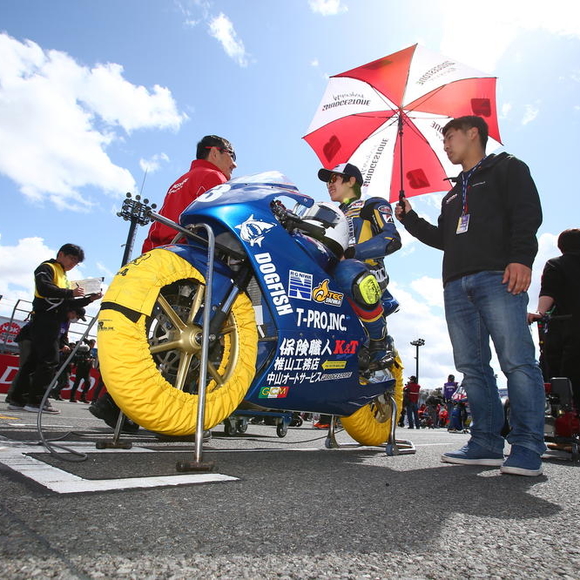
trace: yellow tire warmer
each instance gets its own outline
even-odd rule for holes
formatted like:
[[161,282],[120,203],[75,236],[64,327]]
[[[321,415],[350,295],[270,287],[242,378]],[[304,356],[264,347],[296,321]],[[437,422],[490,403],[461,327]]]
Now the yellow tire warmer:
[[[121,269],[114,279],[105,296],[98,321],[98,340],[100,368],[107,389],[123,412],[131,419],[143,427],[158,433],[174,435],[188,435],[196,432],[198,396],[176,389],[161,374],[150,352],[147,333],[147,324],[162,288],[179,280],[195,280],[202,286],[205,280],[202,274],[188,262],[169,250],[156,249],[141,256]],[[207,385],[204,428],[208,430],[225,419],[239,406],[254,377],[258,340],[253,308],[247,296],[241,294],[236,300],[226,324],[229,328],[223,336],[224,344],[222,359],[217,370],[221,375],[226,365],[231,369],[219,386],[213,378]],[[230,348],[234,341],[238,348]]]
[[[389,408],[388,418],[378,411],[377,407],[378,403],[371,403],[361,408],[351,415],[347,417],[342,417],[341,422],[348,434],[354,439],[363,445],[379,445],[384,443],[388,440],[391,428],[391,416]],[[397,355],[395,362],[390,370],[395,379],[394,399],[397,405],[397,422],[402,408],[403,396],[403,367],[399,356]]]

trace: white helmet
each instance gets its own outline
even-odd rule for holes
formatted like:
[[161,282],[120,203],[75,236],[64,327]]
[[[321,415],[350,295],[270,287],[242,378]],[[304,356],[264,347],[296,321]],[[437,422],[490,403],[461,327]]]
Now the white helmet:
[[314,223],[316,225],[322,225],[325,229],[325,234],[321,241],[327,245],[338,257],[342,257],[349,244],[349,225],[346,216],[333,203],[327,202],[316,202],[300,216],[306,221]]

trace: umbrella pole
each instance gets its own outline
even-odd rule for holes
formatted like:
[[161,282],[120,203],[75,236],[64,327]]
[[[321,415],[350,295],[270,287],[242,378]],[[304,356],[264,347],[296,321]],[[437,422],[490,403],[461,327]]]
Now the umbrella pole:
[[403,210],[403,215],[405,215],[404,201],[405,195],[403,184],[403,119],[403,113],[400,109],[398,120],[398,131],[400,151],[399,161],[400,167],[400,184],[399,199],[399,203]]

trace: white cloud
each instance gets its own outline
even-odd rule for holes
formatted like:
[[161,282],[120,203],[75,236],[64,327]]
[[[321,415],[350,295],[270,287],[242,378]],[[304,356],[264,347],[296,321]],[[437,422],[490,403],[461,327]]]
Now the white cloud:
[[129,133],[136,129],[156,128],[177,130],[187,117],[178,113],[170,91],[166,88],[155,84],[151,93],[145,87],[133,85],[122,77],[124,69],[120,64],[111,63],[102,65],[98,65],[90,70],[84,69],[84,81],[77,94],[77,98],[87,105],[108,124],[112,126],[119,125]]
[[[199,23],[203,21],[203,18],[196,18],[191,10],[188,5],[183,3],[176,0],[175,3],[176,7],[180,10],[184,17],[184,23],[186,26],[193,27],[197,26]],[[206,17],[210,7],[210,3],[206,1],[193,0],[193,4],[201,9]]]
[[534,120],[538,116],[539,112],[539,108],[535,106],[531,105],[526,105],[524,115],[521,121],[522,125],[526,125]]
[[488,0],[483,11],[479,3],[456,0],[441,0],[439,8],[443,16],[444,27],[441,52],[459,59],[463,62],[489,73],[493,71],[498,61],[518,34],[527,30],[545,30],[553,34],[580,36],[580,6],[576,0],[558,0],[550,5],[549,11],[544,0]]
[[423,277],[413,280],[411,284],[411,288],[424,299],[429,306],[435,306],[443,308],[444,304],[443,295],[443,288],[441,279],[424,276]]
[[113,195],[135,189],[135,182],[129,171],[114,164],[105,149],[121,137],[119,129],[129,132],[143,128],[177,129],[187,117],[179,113],[168,89],[156,85],[150,93],[145,87],[132,85],[122,77],[122,66],[114,64],[98,65],[91,69],[80,65],[66,53],[54,50],[46,51],[32,41],[21,42],[5,34],[0,35],[0,171],[18,184],[22,193],[35,202],[49,200],[59,208],[82,210],[91,207],[92,203],[81,196],[80,191],[84,186],[94,186]]
[[140,159],[139,164],[143,171],[149,173],[153,173],[159,169],[162,161],[169,162],[169,157],[164,153],[162,153],[153,155],[150,159]]
[[209,27],[210,35],[218,40],[221,44],[228,56],[237,62],[240,66],[245,67],[248,65],[248,56],[245,49],[243,41],[239,38],[230,19],[224,14],[220,12],[219,16],[212,18],[209,23]]
[[97,265],[97,269],[102,273],[104,277],[110,280],[112,280],[116,273],[117,272],[113,272],[100,262],[97,262],[96,265]]
[[[431,209],[435,208],[437,213],[436,216],[440,213],[442,201],[445,196],[448,192],[440,192],[438,193],[433,193],[425,195],[420,196],[421,201],[425,203],[427,207]],[[448,182],[449,189],[451,189],[453,185],[453,182]],[[456,174],[458,174],[460,170],[458,165]]]
[[400,251],[402,256],[406,256],[415,252],[418,244],[421,243],[415,237],[408,233],[406,229],[401,226],[398,229],[399,235],[400,233],[402,247]]
[[0,294],[7,295],[9,287],[15,286],[27,290],[29,299],[33,295],[34,283],[33,272],[40,263],[45,260],[56,257],[56,250],[50,248],[44,244],[43,238],[37,237],[19,239],[17,246],[6,246],[0,245]]
[[316,58],[314,58],[310,63],[311,66],[314,67],[318,67],[319,65],[319,60]]
[[321,15],[326,16],[335,15],[342,12],[346,12],[349,8],[347,6],[342,4],[341,0],[309,0],[309,5],[312,11]]
[[502,118],[507,118],[510,113],[512,109],[512,104],[510,103],[504,103],[501,108],[501,111],[499,117]]
[[[412,207],[419,215],[421,217],[434,224],[436,224],[441,211],[441,204],[443,197],[447,194],[446,193],[435,193],[417,196],[408,198]],[[449,186],[450,190],[453,185],[450,181]],[[460,173],[460,168],[458,166],[457,173]]]

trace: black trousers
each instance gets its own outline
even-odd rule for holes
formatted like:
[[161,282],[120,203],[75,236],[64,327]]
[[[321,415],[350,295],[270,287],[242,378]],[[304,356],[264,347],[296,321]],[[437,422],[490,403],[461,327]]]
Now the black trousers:
[[[41,401],[45,391],[54,377],[59,362],[59,338],[61,323],[60,318],[52,315],[40,315],[36,314],[31,329],[31,351],[28,359],[20,370],[19,375],[14,391],[15,399],[23,398],[27,404],[38,405]],[[29,385],[29,375],[33,376]]]
[[554,320],[549,323],[548,331],[545,337],[544,354],[544,369],[545,379],[549,381],[553,377],[566,377],[571,379],[576,409],[580,409],[580,331],[575,320]]
[[80,364],[76,366],[75,376],[75,380],[70,394],[70,400],[75,399],[77,390],[79,387],[82,380],[83,382],[83,388],[81,392],[81,396],[84,397],[85,393],[90,389],[90,366]]

